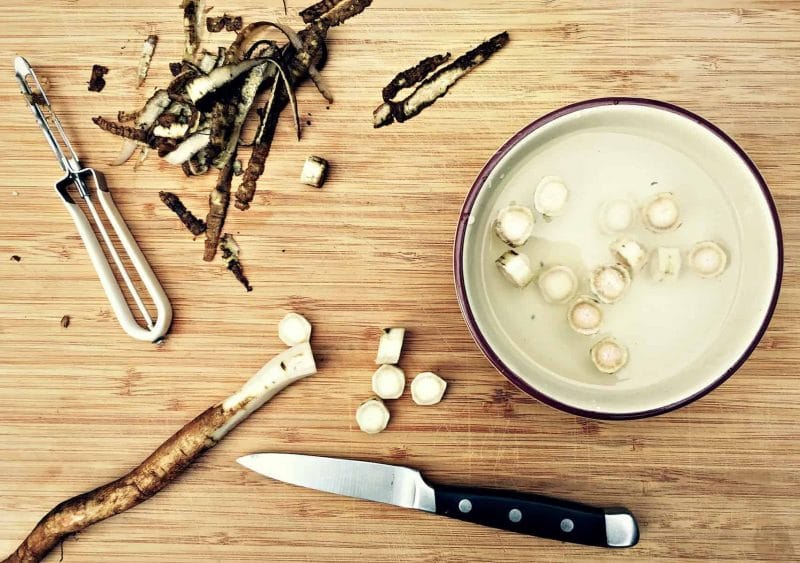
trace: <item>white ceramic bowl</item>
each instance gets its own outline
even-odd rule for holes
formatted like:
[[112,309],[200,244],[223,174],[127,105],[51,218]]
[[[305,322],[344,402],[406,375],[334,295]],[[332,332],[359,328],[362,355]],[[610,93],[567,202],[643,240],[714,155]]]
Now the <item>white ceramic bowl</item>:
[[[489,360],[518,387],[546,403],[566,411],[595,418],[621,419],[651,416],[681,407],[712,390],[740,367],[758,343],[774,310],[781,282],[783,254],[779,220],[767,186],[751,160],[724,132],[700,117],[675,106],[647,99],[606,98],[573,104],[538,119],[510,139],[485,165],[467,196],[457,228],[454,257],[456,287],[462,312],[475,340]],[[499,273],[493,261],[508,248],[492,234],[492,224],[498,209],[513,202],[532,207],[535,182],[547,175],[562,176],[571,192],[566,213],[550,221],[537,220],[532,240],[521,248],[536,266],[563,263],[574,269],[586,294],[588,273],[596,265],[612,262],[607,246],[613,238],[601,232],[595,221],[596,211],[606,200],[621,196],[639,204],[655,193],[671,191],[680,203],[682,224],[674,233],[655,234],[636,224],[627,234],[648,246],[680,247],[685,266],[677,281],[656,283],[644,273],[635,274],[628,296],[619,304],[604,306],[604,330],[593,338],[571,332],[566,322],[566,307],[545,304],[533,283],[521,290],[512,287]],[[685,264],[687,252],[695,242],[711,239],[720,243],[729,255],[728,269],[718,278],[704,279],[692,274]],[[630,348],[630,363],[613,376],[598,373],[587,352],[594,341],[611,334]]]

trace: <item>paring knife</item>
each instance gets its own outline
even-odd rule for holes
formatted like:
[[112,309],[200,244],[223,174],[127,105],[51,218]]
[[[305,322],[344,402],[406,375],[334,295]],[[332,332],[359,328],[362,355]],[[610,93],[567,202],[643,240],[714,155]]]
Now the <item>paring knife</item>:
[[625,508],[601,509],[577,503],[531,494],[500,490],[427,484],[419,472],[407,467],[344,459],[280,453],[257,453],[238,458],[238,463],[258,473],[277,480],[303,487],[429,512],[500,529],[568,542],[603,547],[629,547],[638,543],[639,533],[635,517]]

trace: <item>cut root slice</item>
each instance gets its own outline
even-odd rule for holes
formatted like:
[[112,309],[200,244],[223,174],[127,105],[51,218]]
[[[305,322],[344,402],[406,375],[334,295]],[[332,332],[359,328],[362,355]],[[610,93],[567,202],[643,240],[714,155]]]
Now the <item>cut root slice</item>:
[[437,404],[441,401],[447,387],[447,382],[433,372],[424,372],[417,375],[411,383],[411,392],[413,401],[419,405],[425,406]]
[[703,241],[695,245],[689,253],[688,258],[690,267],[700,276],[706,278],[712,278],[721,275],[727,266],[727,256],[724,250],[716,243],[712,241]]
[[396,327],[392,328],[384,328],[380,338],[377,355],[376,354],[375,364],[394,364],[398,363],[402,349],[405,332],[405,328]]
[[372,377],[372,388],[374,393],[382,399],[396,399],[400,397],[404,390],[406,381],[404,371],[393,365],[384,364],[380,366],[374,373]]
[[384,430],[387,426],[390,419],[390,414],[387,408],[381,399],[377,398],[371,398],[360,405],[356,412],[356,421],[360,429],[367,434],[377,434]]
[[499,211],[493,227],[496,235],[504,242],[512,247],[518,247],[524,245],[528,240],[532,233],[534,222],[534,217],[532,211],[527,207],[516,205],[509,205]]
[[578,284],[577,279],[574,273],[569,267],[561,265],[557,265],[549,268],[540,274],[538,281],[538,285],[541,292],[542,296],[546,302],[559,304],[565,303],[573,298],[577,292]]
[[625,267],[619,264],[613,264],[615,265],[601,266],[592,271],[590,278],[590,288],[592,292],[601,302],[609,304],[615,303],[621,300],[629,287],[631,282],[630,272]]
[[649,199],[644,205],[642,209],[642,219],[646,227],[650,230],[657,233],[668,232],[677,229],[680,225],[680,217],[679,208],[676,200],[672,193],[666,192],[662,192]]
[[613,337],[608,337],[598,342],[591,348],[590,352],[592,360],[597,369],[604,373],[611,374],[615,373],[624,367],[628,361],[628,352],[627,348],[619,343]]
[[609,234],[620,233],[625,231],[633,225],[635,214],[634,205],[629,201],[625,199],[614,199],[604,203],[600,210],[599,219],[601,230]]
[[546,217],[556,217],[563,214],[569,195],[569,191],[563,180],[557,176],[546,176],[539,183],[534,193],[534,209]]
[[291,312],[284,316],[278,324],[278,337],[288,346],[294,346],[301,343],[310,341],[312,327],[308,320],[303,316],[295,312]]
[[597,333],[600,329],[602,323],[603,317],[602,311],[596,301],[588,296],[581,296],[573,302],[568,311],[567,318],[569,325],[575,332],[585,335],[592,335]]

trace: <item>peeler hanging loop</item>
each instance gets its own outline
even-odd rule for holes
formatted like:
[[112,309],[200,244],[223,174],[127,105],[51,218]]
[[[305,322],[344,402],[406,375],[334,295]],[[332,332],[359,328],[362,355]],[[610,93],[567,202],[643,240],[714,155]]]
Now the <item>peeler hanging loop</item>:
[[[114,203],[103,176],[92,168],[82,166],[58,118],[53,111],[41,85],[33,70],[23,57],[15,57],[15,72],[21,91],[65,174],[54,186],[75,224],[119,323],[128,335],[139,340],[155,342],[163,338],[171,325],[172,311],[168,298]],[[155,308],[155,315],[151,315],[131,277],[132,273],[138,276]],[[144,327],[136,318],[126,300],[117,277],[123,281],[144,322]],[[75,188],[90,213],[88,219],[69,192],[70,187]],[[101,211],[122,248],[118,249],[101,217]],[[132,265],[134,272],[129,272],[122,260],[124,254]]]

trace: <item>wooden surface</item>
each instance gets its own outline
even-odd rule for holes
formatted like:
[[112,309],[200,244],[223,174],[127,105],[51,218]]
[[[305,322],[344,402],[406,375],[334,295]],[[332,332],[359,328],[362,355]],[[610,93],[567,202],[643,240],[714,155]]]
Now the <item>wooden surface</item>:
[[[280,394],[156,498],[64,542],[64,561],[538,561],[799,560],[797,516],[800,511],[799,263],[800,109],[800,2],[655,0],[650,2],[377,0],[366,13],[332,32],[326,78],[337,98],[330,109],[307,84],[298,94],[306,126],[301,144],[293,140],[288,119],[282,123],[253,207],[246,214],[232,209],[228,226],[242,246],[245,267],[255,290],[248,295],[220,265],[201,262],[202,243],[190,237],[157,199],[161,188],[178,192],[192,209],[202,211],[213,177],[190,180],[153,157],[139,169],[106,167],[119,142],[94,128],[90,117],[138,107],[153,87],[168,81],[167,63],[181,54],[179,1],[5,1],[0,9],[1,107],[0,158],[0,555],[11,551],[41,516],[57,502],[120,476],[203,408],[225,397],[281,348],[275,323],[288,310],[300,310],[312,320],[320,373]],[[507,137],[539,115],[571,102],[604,95],[650,96],[685,106],[719,124],[750,153],[772,188],[783,223],[788,260],[778,312],[758,349],[735,377],[695,405],[655,419],[617,424],[586,420],[550,409],[516,390],[491,368],[470,338],[457,307],[451,272],[452,237],[463,197],[483,163]],[[233,463],[237,456],[259,450],[313,453],[402,463],[421,468],[431,480],[536,491],[601,505],[626,505],[641,519],[642,541],[633,551],[605,551],[545,541],[283,485],[260,478]],[[172,333],[162,346],[134,342],[119,330],[74,229],[50,185],[59,172],[13,81],[12,55],[24,54],[47,82],[50,98],[86,163],[104,169],[117,202],[170,296],[176,312]],[[504,28],[513,39],[506,50],[455,87],[447,97],[409,123],[374,131],[369,122],[381,88],[396,71],[438,51],[460,52]],[[402,365],[410,373],[433,368],[451,382],[446,399],[438,408],[415,407],[407,396],[393,403],[391,428],[371,438],[354,426],[353,411],[369,391],[378,327],[398,324],[410,329]],[[214,0],[214,8],[254,19],[273,18],[299,26],[298,2],[290,0],[290,17],[283,16],[279,0]],[[321,191],[297,183],[301,161],[311,153],[331,160],[331,178]],[[133,89],[141,40],[152,31],[161,37],[148,85]],[[108,86],[100,95],[85,91],[92,63],[109,66]],[[63,314],[72,317],[69,328],[59,326]]]

